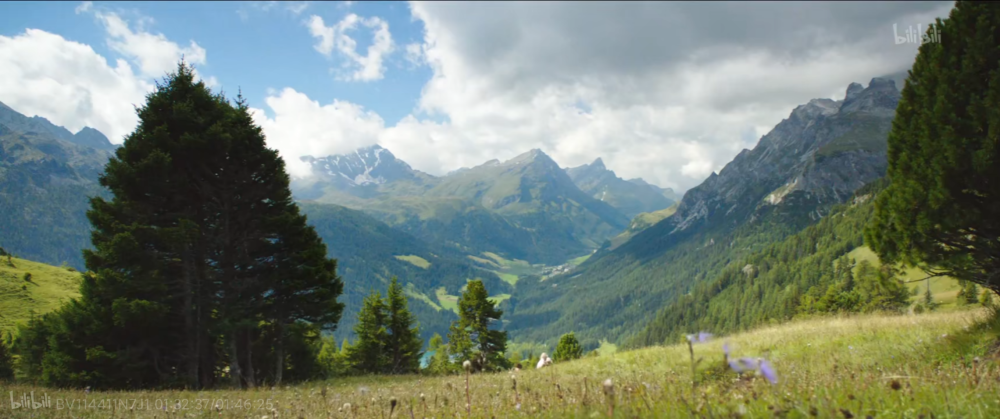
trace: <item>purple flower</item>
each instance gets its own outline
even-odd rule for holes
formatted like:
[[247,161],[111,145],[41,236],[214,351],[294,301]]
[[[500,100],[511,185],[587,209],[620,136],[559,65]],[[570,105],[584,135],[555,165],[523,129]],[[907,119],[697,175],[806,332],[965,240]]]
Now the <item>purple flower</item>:
[[776,384],[778,380],[776,372],[770,362],[762,359],[759,366],[760,372],[763,374],[765,378],[773,384]]
[[691,334],[686,336],[687,340],[692,343],[704,343],[710,340],[713,335],[709,333],[705,332],[700,332],[697,334]]
[[735,372],[740,373],[751,370],[756,370],[758,366],[756,360],[749,358],[746,357],[728,361],[730,368],[734,370]]

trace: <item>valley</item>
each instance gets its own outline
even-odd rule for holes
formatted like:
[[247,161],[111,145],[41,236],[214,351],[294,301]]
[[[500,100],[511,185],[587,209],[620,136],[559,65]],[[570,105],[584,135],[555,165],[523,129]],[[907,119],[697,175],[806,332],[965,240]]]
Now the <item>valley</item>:
[[[352,339],[358,310],[369,291],[385,288],[392,277],[399,277],[421,326],[421,337],[426,341],[434,334],[445,335],[458,310],[456,303],[468,280],[483,280],[493,300],[505,313],[504,323],[514,344],[552,348],[560,334],[574,330],[586,350],[596,349],[603,341],[619,344],[652,344],[677,334],[682,323],[651,335],[674,309],[687,313],[682,297],[717,281],[779,246],[791,246],[811,229],[844,230],[834,243],[816,243],[814,247],[833,250],[815,272],[782,307],[790,308],[740,320],[732,332],[772,319],[790,319],[808,287],[828,281],[823,275],[843,255],[878,263],[862,251],[861,228],[871,211],[871,193],[858,193],[885,173],[886,135],[900,93],[891,80],[874,78],[867,87],[852,83],[843,101],[817,99],[798,107],[752,150],[743,150],[729,165],[680,197],[674,190],[656,187],[640,179],[623,180],[598,160],[580,167],[562,168],[541,150],[531,150],[507,161],[494,160],[437,177],[416,170],[377,144],[348,154],[320,157],[302,156],[312,169],[310,177],[292,179],[291,189],[310,225],[316,229],[345,282],[345,314],[332,334],[334,340]],[[73,198],[83,204],[88,194],[107,194],[96,185],[101,163],[110,157],[105,147],[80,148],[65,129],[4,107],[2,118],[9,126],[32,132],[26,136],[8,127],[3,149],[32,157],[5,158],[8,177],[44,160],[65,165],[64,173],[91,188]],[[3,244],[17,255],[52,264],[64,263],[83,269],[68,240],[43,252],[15,240],[25,234],[9,232]],[[87,237],[85,212],[55,200],[58,194],[28,202],[4,201],[28,209],[8,213],[41,214],[58,208],[70,212],[77,229],[61,237]],[[54,191],[58,184],[36,176],[38,186]],[[36,224],[25,219],[4,224],[9,227]],[[11,176],[3,188],[24,187]]]

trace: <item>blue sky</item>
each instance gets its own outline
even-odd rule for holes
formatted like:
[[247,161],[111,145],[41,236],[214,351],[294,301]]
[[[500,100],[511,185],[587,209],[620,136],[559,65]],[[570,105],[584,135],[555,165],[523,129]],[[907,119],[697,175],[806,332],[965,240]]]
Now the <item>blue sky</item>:
[[[421,42],[423,34],[423,22],[411,20],[408,4],[387,2],[338,2],[309,2],[306,8],[296,15],[287,4],[239,2],[93,2],[94,8],[105,8],[127,19],[152,18],[154,22],[145,28],[181,44],[194,40],[207,51],[207,62],[198,66],[202,73],[216,77],[220,86],[233,96],[240,87],[252,106],[263,108],[268,89],[291,87],[323,103],[337,98],[361,105],[378,113],[390,125],[413,111],[423,85],[431,76],[429,68],[412,66],[400,53],[389,56],[384,78],[367,82],[343,81],[331,76],[331,68],[340,66],[343,59],[325,57],[313,48],[313,39],[304,23],[309,15],[318,15],[328,22],[337,22],[351,12],[363,16],[377,16],[389,23],[394,41],[402,45]],[[91,46],[100,54],[110,59],[123,57],[107,46],[101,24],[91,14],[74,12],[81,2],[0,2],[0,34],[13,37],[28,28],[42,29]],[[357,41],[357,51],[365,51],[372,42],[371,35],[357,30],[348,33]]]
[[436,175],[496,159],[505,160],[539,148],[565,167],[589,163],[598,157],[622,179],[639,178],[680,191],[693,187],[755,143],[797,106],[816,98],[842,99],[848,83],[904,72],[912,65],[918,45],[894,43],[893,24],[905,28],[946,16],[953,2],[163,2],[0,2],[0,101],[28,116],[39,115],[74,132],[89,125],[119,144],[138,122],[134,108],[183,54],[212,89],[222,88],[232,97],[240,87],[271,147],[279,151],[293,176],[309,176],[309,168],[298,157],[340,154],[378,143],[417,169]]

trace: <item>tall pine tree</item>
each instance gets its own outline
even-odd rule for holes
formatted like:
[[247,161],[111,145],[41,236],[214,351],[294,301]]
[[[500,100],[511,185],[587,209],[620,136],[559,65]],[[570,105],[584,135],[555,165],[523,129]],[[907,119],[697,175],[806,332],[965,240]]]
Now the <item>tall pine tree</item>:
[[509,361],[504,356],[507,340],[507,332],[490,328],[499,324],[502,311],[496,308],[496,304],[489,300],[487,291],[482,281],[477,279],[468,282],[466,289],[460,297],[458,302],[460,318],[451,325],[449,333],[449,344],[454,354],[458,356],[460,361],[470,360],[477,370],[494,371],[509,368]]
[[891,185],[877,197],[875,217],[866,230],[866,240],[884,263],[902,262],[921,267],[931,275],[945,275],[975,283],[1000,293],[1000,217],[1000,148],[1000,7],[988,2],[958,1],[947,19],[939,19],[926,30],[932,41],[922,44],[902,92],[888,141],[888,175]]
[[[88,217],[94,227],[92,238],[94,249],[83,252],[89,272],[84,277],[80,299],[65,306],[47,328],[54,331],[43,364],[45,381],[51,384],[108,387],[184,386],[197,389],[214,385],[227,357],[234,384],[255,385],[254,340],[264,336],[276,369],[272,378],[279,380],[284,369],[282,348],[290,325],[302,321],[327,329],[334,328],[343,306],[336,301],[343,287],[321,241],[292,202],[283,160],[266,146],[261,129],[255,125],[241,96],[235,106],[194,79],[193,70],[184,63],[148,96],[146,104],[138,110],[140,123],[109,162],[99,181],[114,194],[111,201],[93,197]],[[309,327],[295,327],[295,334],[311,333]],[[280,333],[261,333],[267,323]]]
[[373,290],[370,295],[365,298],[358,316],[358,322],[354,329],[357,336],[357,341],[347,349],[347,357],[354,370],[361,373],[374,374],[386,371],[390,361],[389,356],[386,352],[386,343],[388,339],[386,306],[378,291]]
[[403,290],[396,277],[392,277],[387,293],[388,327],[389,335],[387,343],[387,347],[391,361],[389,367],[389,373],[414,373],[419,371],[423,343],[419,336],[419,327],[415,326],[416,319],[409,311],[406,297]]

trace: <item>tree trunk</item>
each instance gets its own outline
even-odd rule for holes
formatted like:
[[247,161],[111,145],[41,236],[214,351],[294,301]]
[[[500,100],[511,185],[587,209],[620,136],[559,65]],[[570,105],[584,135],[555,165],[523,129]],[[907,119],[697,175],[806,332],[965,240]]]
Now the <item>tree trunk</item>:
[[252,328],[245,329],[246,339],[246,372],[245,372],[248,388],[255,388],[256,383],[252,357],[252,346],[253,342],[252,337]]
[[242,389],[242,381],[241,383],[242,374],[238,357],[238,332],[234,330],[229,338],[230,366],[230,371],[229,371],[233,386],[238,389]]
[[284,366],[284,350],[285,326],[283,322],[279,320],[277,323],[276,355],[275,386],[280,385],[282,378]]
[[184,345],[185,349],[183,369],[188,386],[193,389],[199,389],[198,368],[199,363],[198,332],[194,324],[194,294],[193,289],[194,275],[194,257],[190,244],[185,244],[182,265],[183,274],[182,287],[182,312],[184,327]]

